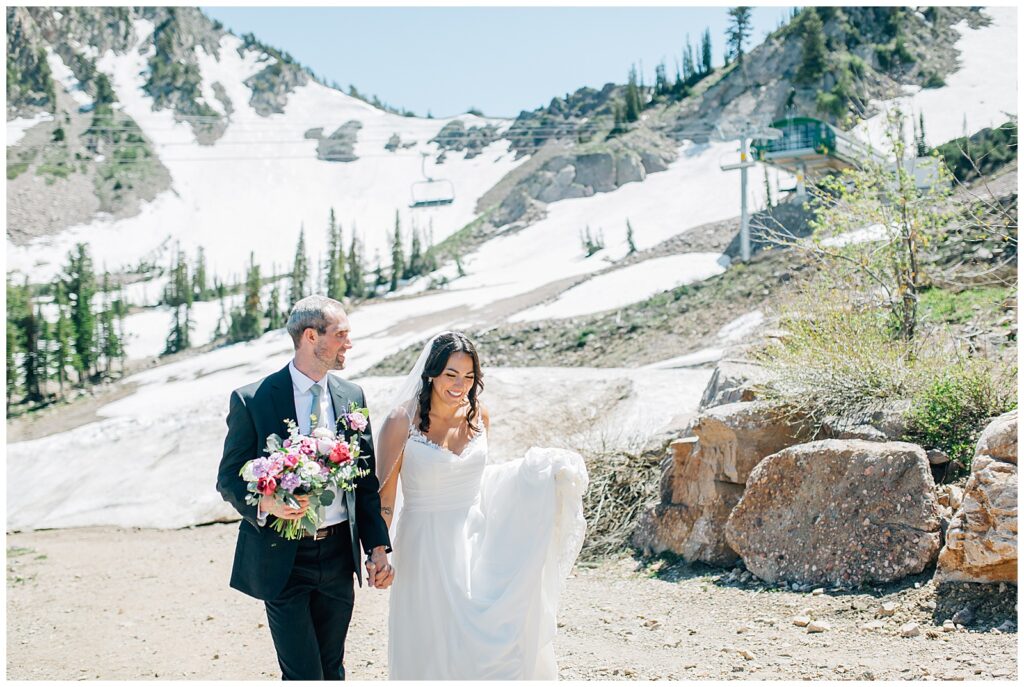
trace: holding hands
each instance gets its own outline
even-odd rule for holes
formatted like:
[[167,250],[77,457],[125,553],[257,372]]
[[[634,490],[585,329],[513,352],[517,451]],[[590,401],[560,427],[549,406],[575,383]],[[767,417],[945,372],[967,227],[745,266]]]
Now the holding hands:
[[384,546],[379,546],[374,548],[365,562],[368,582],[370,587],[381,589],[386,589],[391,585],[394,579],[394,569],[388,561]]

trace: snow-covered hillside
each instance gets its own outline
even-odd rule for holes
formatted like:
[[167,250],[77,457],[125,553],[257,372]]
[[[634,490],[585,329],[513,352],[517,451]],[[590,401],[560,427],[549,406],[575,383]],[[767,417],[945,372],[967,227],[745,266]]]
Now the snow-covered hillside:
[[[242,271],[251,249],[260,265],[290,265],[300,229],[304,225],[311,258],[324,251],[329,211],[333,207],[348,241],[356,229],[370,260],[378,249],[387,261],[387,237],[392,233],[397,209],[407,232],[414,222],[422,230],[432,227],[436,242],[473,220],[476,200],[526,157],[515,162],[504,141],[494,144],[472,159],[451,152],[442,165],[433,164],[439,149],[428,142],[451,120],[403,117],[379,110],[362,101],[312,81],[290,95],[284,114],[261,117],[248,105],[251,93],[243,81],[264,67],[253,50],[239,54],[240,38],[224,35],[218,56],[200,54],[204,93],[213,93],[212,83],[222,83],[234,107],[226,133],[212,145],[198,145],[191,127],[167,110],[153,111],[153,101],[143,90],[148,54],[132,49],[123,54],[107,53],[98,60],[99,69],[109,74],[121,107],[140,125],[172,177],[172,188],[144,207],[140,215],[122,220],[98,219],[21,247],[8,243],[8,270],[21,270],[37,281],[49,279],[76,241],[89,243],[95,262],[112,270],[137,264],[141,258],[158,259],[175,241],[190,255],[203,245],[211,273],[227,276]],[[303,137],[309,129],[322,128],[325,136],[352,119],[361,123],[353,163],[317,160],[317,141]],[[412,185],[423,178],[421,152],[429,152],[425,170],[430,177],[452,181],[456,201],[449,206],[409,209]],[[506,129],[508,121],[462,115],[467,126],[495,125]],[[137,19],[135,27],[139,45],[153,32],[152,23]],[[31,124],[18,119],[8,123],[8,144]],[[384,147],[393,134],[414,146],[390,152]],[[57,74],[74,91],[74,78],[64,69]],[[212,95],[205,98],[211,107],[222,107]]]
[[[222,275],[239,274],[251,249],[262,264],[290,265],[300,225],[304,225],[312,258],[324,244],[328,210],[333,206],[348,238],[356,225],[371,258],[376,248],[384,254],[397,207],[404,227],[431,222],[438,241],[473,220],[476,201],[518,163],[501,140],[470,161],[452,153],[441,167],[429,164],[438,149],[426,143],[448,121],[397,117],[312,82],[291,95],[284,114],[261,118],[251,110],[243,80],[255,70],[254,56],[238,57],[238,38],[224,37],[219,61],[203,57],[204,93],[216,80],[224,85],[235,107],[227,133],[212,146],[196,145],[191,129],[165,112],[155,112],[141,89],[144,55],[104,55],[100,66],[111,73],[120,102],[144,129],[173,177],[173,186],[131,219],[96,221],[20,248],[8,243],[8,268],[29,271],[35,280],[47,279],[76,240],[89,243],[97,260],[112,268],[148,257],[170,237],[191,255],[202,244],[211,270]],[[353,379],[385,357],[448,327],[474,331],[508,321],[562,317],[629,305],[676,285],[711,276],[726,266],[715,253],[660,257],[619,269],[613,264],[627,255],[626,220],[632,225],[640,251],[706,223],[735,217],[739,211],[739,174],[719,170],[720,159],[734,151],[735,143],[685,144],[668,169],[611,192],[550,203],[545,218],[518,231],[497,236],[463,257],[464,277],[447,265],[448,289],[417,295],[412,284],[401,298],[378,299],[350,313],[355,344],[345,376]],[[98,408],[96,421],[48,437],[9,445],[7,467],[8,528],[57,527],[99,524],[175,527],[233,516],[213,490],[229,391],[284,366],[291,353],[291,341],[279,330],[252,342],[229,346],[138,374],[120,382],[128,391],[122,399]],[[629,388],[628,403],[657,403],[675,415],[696,407],[709,370],[656,369],[707,365],[764,318],[758,310],[722,329],[715,347],[703,351],[665,350],[665,361],[643,371],[492,370],[499,427],[518,427],[510,416],[588,408],[587,388],[620,382]],[[1004,113],[1016,113],[1016,9],[989,8],[994,24],[977,30],[963,27],[961,69],[948,78],[946,87],[914,93],[908,111],[924,112],[931,144],[960,135],[965,115],[971,129],[1005,121]],[[328,133],[353,118],[362,122],[354,163],[320,162],[306,130],[320,126]],[[449,207],[410,211],[410,185],[421,177],[419,151],[431,151],[427,174],[453,180],[457,200]],[[157,310],[132,316],[133,356],[154,354],[166,336],[170,314]],[[394,379],[365,379],[373,413],[378,416]],[[587,258],[580,244],[580,231],[602,231],[606,247]],[[195,344],[212,331],[219,304],[203,304]],[[762,169],[751,169],[751,207],[763,206]],[[394,132],[416,146],[388,154],[383,145]],[[597,404],[601,418],[622,418],[622,405]],[[160,285],[132,286],[151,303]],[[8,122],[8,142],[31,124]],[[671,423],[665,415],[651,415],[650,432]],[[879,131],[881,116],[861,127],[863,132]],[[467,124],[484,121],[466,115]]]

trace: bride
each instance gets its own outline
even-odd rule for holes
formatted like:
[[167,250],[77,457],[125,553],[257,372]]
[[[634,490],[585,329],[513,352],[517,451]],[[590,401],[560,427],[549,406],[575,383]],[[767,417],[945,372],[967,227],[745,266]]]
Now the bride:
[[497,464],[488,458],[489,413],[479,399],[484,381],[474,344],[460,332],[442,332],[428,341],[398,394],[378,435],[377,462],[383,515],[390,528],[394,517],[393,562],[398,573],[391,590],[389,618],[390,679],[506,679],[553,680],[558,678],[553,645],[560,588],[581,549],[586,524],[582,515],[582,495],[589,481],[582,458],[575,452],[548,448],[530,448],[522,458]]

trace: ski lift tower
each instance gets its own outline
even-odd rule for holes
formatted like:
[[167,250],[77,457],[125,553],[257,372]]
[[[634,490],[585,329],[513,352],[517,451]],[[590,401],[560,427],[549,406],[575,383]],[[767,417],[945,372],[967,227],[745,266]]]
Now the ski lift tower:
[[747,205],[747,170],[756,164],[750,153],[749,146],[750,139],[756,138],[767,140],[779,139],[784,134],[781,130],[747,121],[743,121],[734,126],[724,126],[720,125],[715,128],[716,138],[723,141],[738,140],[740,147],[740,162],[720,164],[720,168],[724,171],[729,171],[739,169],[741,174],[741,225],[740,229],[741,245],[741,259],[745,262],[750,261],[751,253],[748,210]]

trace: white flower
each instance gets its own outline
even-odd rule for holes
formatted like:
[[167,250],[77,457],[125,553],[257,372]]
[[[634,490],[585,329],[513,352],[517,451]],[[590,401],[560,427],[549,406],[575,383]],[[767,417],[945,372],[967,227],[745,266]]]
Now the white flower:
[[319,439],[317,442],[317,449],[320,454],[329,454],[333,450],[336,443],[333,439]]
[[323,427],[319,427],[314,429],[311,434],[312,438],[323,440],[334,439],[334,432],[329,428]]
[[253,461],[248,461],[243,467],[242,475],[242,479],[247,482],[256,481],[256,478],[253,472]]

